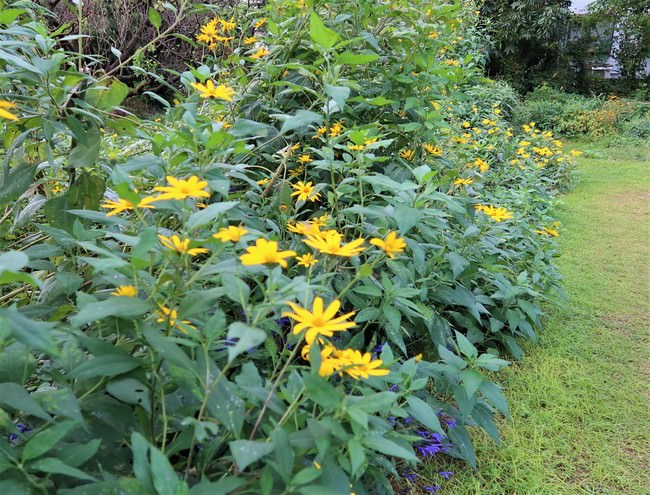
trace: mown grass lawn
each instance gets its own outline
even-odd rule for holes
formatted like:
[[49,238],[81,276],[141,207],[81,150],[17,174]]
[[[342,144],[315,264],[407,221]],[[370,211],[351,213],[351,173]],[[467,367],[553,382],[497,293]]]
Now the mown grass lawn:
[[[498,448],[487,437],[476,432],[479,467],[478,473],[460,464],[432,464],[421,470],[431,479],[440,481],[441,493],[495,495],[545,495],[578,494],[641,495],[650,493],[650,331],[650,146],[607,147],[583,143],[574,145],[586,152],[580,163],[580,181],[575,191],[562,198],[558,213],[561,229],[559,266],[565,278],[565,289],[570,301],[563,307],[550,312],[540,344],[528,346],[528,355],[500,376],[511,406],[512,422],[501,424],[502,448]],[[447,483],[435,473],[444,469],[456,473]]]

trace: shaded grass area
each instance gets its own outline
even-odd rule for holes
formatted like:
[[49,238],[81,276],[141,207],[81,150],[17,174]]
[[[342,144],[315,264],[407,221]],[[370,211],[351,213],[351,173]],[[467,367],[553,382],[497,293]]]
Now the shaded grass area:
[[501,423],[502,445],[499,449],[488,437],[477,433],[478,473],[459,463],[432,463],[421,470],[427,478],[440,480],[435,471],[450,470],[456,472],[452,480],[442,483],[441,494],[528,495],[594,494],[639,495],[650,494],[650,267],[650,147],[639,145],[607,147],[578,142],[574,147],[585,150],[585,157],[580,160],[580,181],[575,191],[563,198],[557,213],[562,226],[558,264],[565,278],[565,289],[570,300],[565,306],[550,312],[539,344],[528,346],[527,356],[499,376],[511,406],[512,421]]

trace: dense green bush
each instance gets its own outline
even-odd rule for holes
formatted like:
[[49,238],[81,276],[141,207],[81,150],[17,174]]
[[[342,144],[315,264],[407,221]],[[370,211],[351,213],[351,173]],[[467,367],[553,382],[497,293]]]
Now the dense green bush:
[[481,77],[483,58],[473,5],[400,2],[340,1],[325,4],[277,1],[258,11],[207,17],[196,40],[207,48],[204,57],[178,77],[183,86],[170,101],[153,95],[167,110],[159,119],[145,122],[115,109],[129,89],[112,78],[78,71],[75,57],[25,8],[0,10],[0,96],[5,147],[0,192],[3,215],[0,267],[0,429],[0,486],[11,493],[221,493],[391,493],[401,484],[400,475],[428,456],[448,454],[475,464],[469,430],[478,425],[499,441],[493,415],[508,415],[508,407],[491,373],[509,364],[503,357],[521,355],[520,337],[535,339],[542,314],[538,304],[558,294],[558,276],[552,264],[558,228],[550,214],[554,194],[571,183],[572,158],[550,134],[528,124],[520,136],[503,118],[513,97],[510,90]]
[[561,92],[548,86],[541,86],[527,96],[523,102],[515,107],[513,117],[516,124],[535,122],[540,129],[548,130],[567,137],[612,135],[618,133],[635,137],[643,137],[643,131],[649,124],[650,104],[642,100],[627,99],[619,98],[613,95],[607,97],[601,96],[586,97],[582,95]]

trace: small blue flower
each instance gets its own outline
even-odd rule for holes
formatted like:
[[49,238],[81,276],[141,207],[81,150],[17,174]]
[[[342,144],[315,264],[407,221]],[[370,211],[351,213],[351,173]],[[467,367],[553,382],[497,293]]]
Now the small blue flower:
[[440,472],[437,474],[448,480],[453,476],[453,472],[449,471],[442,471]]
[[390,392],[399,392],[399,386],[396,384],[394,384],[390,386],[389,389]]
[[436,485],[432,485],[430,486],[426,486],[425,485],[424,490],[434,493],[440,490],[441,489],[440,486]]
[[415,482],[416,477],[416,473],[412,472],[408,472],[406,473],[402,473],[402,477],[412,483]]

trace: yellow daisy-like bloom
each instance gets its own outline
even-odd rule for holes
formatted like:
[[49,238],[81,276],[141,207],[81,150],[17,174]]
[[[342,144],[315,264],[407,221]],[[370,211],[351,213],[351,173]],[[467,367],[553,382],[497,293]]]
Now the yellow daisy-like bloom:
[[570,156],[576,157],[580,156],[584,153],[581,151],[575,150],[571,150],[568,152],[572,155]]
[[7,110],[16,108],[15,104],[11,102],[3,100],[0,100],[0,117],[5,119],[14,121],[18,120],[18,117],[12,113]]
[[303,165],[311,162],[312,160],[310,154],[304,154],[300,156],[297,161],[301,164],[303,164]]
[[433,146],[425,142],[422,146],[430,155],[435,156],[441,156],[442,154],[442,149],[441,147],[437,145]]
[[468,185],[473,183],[473,179],[469,178],[463,179],[464,178],[459,178],[455,180],[454,179],[453,185],[456,186]]
[[341,376],[345,373],[357,380],[363,378],[365,379],[371,376],[384,376],[390,373],[389,369],[379,368],[384,363],[380,360],[372,360],[372,355],[369,353],[361,353],[360,351],[352,349],[347,349],[339,350],[328,343],[321,352],[321,365],[319,369],[319,375],[325,377],[337,372]]
[[158,237],[162,244],[169,249],[174,251],[180,254],[187,254],[193,256],[200,254],[207,253],[209,250],[205,248],[189,248],[190,239],[182,239],[178,236],[173,234],[171,238],[159,234]]
[[437,38],[439,35],[440,34],[434,31],[428,34],[428,38],[433,39]]
[[480,171],[480,173],[484,173],[488,171],[489,169],[489,164],[480,158],[478,158],[473,162],[473,166],[478,167]]
[[285,268],[287,267],[287,262],[285,258],[296,256],[296,252],[290,250],[278,251],[278,243],[275,241],[269,241],[263,238],[257,238],[256,245],[247,247],[247,252],[239,257],[243,265],[247,266],[263,264],[272,264],[276,263]]
[[366,248],[362,246],[364,239],[360,238],[343,245],[341,244],[343,235],[334,230],[322,232],[314,234],[306,233],[306,238],[304,242],[311,247],[323,253],[343,257],[350,257],[358,255]]
[[335,137],[339,136],[344,129],[344,126],[342,121],[335,123],[330,127],[329,132],[330,137]]
[[258,29],[260,28],[267,22],[267,18],[262,18],[254,24],[253,23],[253,27],[254,29]]
[[386,239],[374,238],[369,241],[371,244],[376,246],[383,250],[389,258],[393,259],[395,254],[403,252],[406,246],[404,239],[397,237],[396,231],[392,231],[387,234]]
[[544,227],[540,230],[533,231],[541,235],[545,235],[554,237],[558,237],[559,235],[559,231],[555,229],[551,228]]
[[234,22],[234,18],[231,18],[229,22],[224,19],[220,20],[220,26],[222,30],[222,31],[227,32],[233,31],[236,27],[236,23]]
[[172,199],[177,200],[183,200],[187,198],[209,198],[211,194],[204,190],[208,185],[207,181],[202,181],[196,176],[191,176],[188,180],[177,179],[171,176],[166,177],[169,186],[158,186],[153,189],[156,191],[164,193],[155,197],[156,201]]
[[319,217],[314,218],[309,221],[310,224],[315,227],[318,228],[325,226],[327,222],[329,219],[327,212]]
[[306,329],[305,337],[305,341],[309,344],[313,343],[316,338],[320,336],[327,337],[333,336],[334,332],[344,331],[357,325],[355,323],[347,320],[355,314],[355,312],[351,312],[335,318],[336,314],[340,308],[341,302],[337,299],[331,302],[325,310],[322,297],[316,297],[313,302],[312,310],[305,309],[292,302],[287,303],[294,312],[284,312],[282,316],[289,317],[298,323],[293,328],[293,332],[296,336]]
[[251,37],[246,37],[243,41],[244,45],[250,45],[256,43],[258,39],[257,38],[256,36],[249,36]]
[[347,145],[348,149],[352,151],[361,151],[365,150],[366,146],[365,145],[349,144]]
[[497,222],[513,218],[513,213],[508,211],[505,207],[495,207],[491,205],[476,205],[475,208],[476,210],[485,214]]
[[235,93],[233,88],[222,84],[215,86],[213,80],[207,80],[205,84],[197,83],[191,83],[191,86],[198,90],[200,93],[200,97],[205,98],[217,98],[222,99],[228,101],[232,101]]
[[223,242],[238,242],[241,238],[244,235],[249,232],[242,226],[228,226],[220,229],[218,233],[213,234],[213,237]]
[[296,184],[290,184],[294,191],[290,196],[297,196],[298,200],[306,201],[308,200],[312,201],[316,201],[320,199],[320,193],[314,193],[315,187],[313,186],[311,181],[306,183],[306,184],[300,181]]
[[111,295],[122,297],[137,297],[137,290],[134,286],[130,285],[123,285],[116,287],[115,291],[111,292]]
[[264,185],[265,185],[270,182],[270,178],[265,178],[263,179],[259,180],[258,179],[257,184],[261,186]]
[[257,51],[253,54],[252,53],[251,58],[255,59],[259,59],[270,54],[270,51],[265,47],[259,47]]
[[320,226],[312,222],[289,222],[287,225],[287,230],[302,235],[312,234],[315,235],[320,233]]
[[[116,215],[125,211],[131,210],[135,209],[133,203],[129,201],[122,198],[118,198],[118,201],[105,200],[99,207],[106,208],[112,210],[108,213],[106,217]],[[138,201],[137,207],[140,208],[152,209],[156,206],[151,205],[152,197],[145,197],[139,203]]]
[[184,333],[187,333],[187,330],[182,326],[187,326],[191,328],[195,328],[188,320],[184,320],[178,321],[178,313],[176,309],[172,309],[161,305],[157,313],[158,317],[156,321],[159,323],[164,323],[168,324],[172,327],[176,328]]
[[298,260],[298,264],[299,266],[303,266],[307,268],[316,264],[319,261],[310,253],[309,253],[302,256],[298,256],[294,259]]
[[400,156],[405,159],[409,161],[413,159],[415,153],[413,150],[407,149],[405,149],[400,152]]

